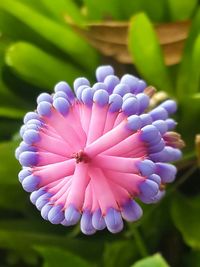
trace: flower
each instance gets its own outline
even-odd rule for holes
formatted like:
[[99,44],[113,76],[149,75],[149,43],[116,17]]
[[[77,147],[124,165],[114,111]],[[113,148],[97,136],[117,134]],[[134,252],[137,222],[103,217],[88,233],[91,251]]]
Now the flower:
[[26,114],[24,118],[24,124],[21,128],[20,133],[23,139],[16,151],[16,156],[23,167],[19,174],[19,180],[26,191],[31,192],[30,200],[41,212],[42,217],[54,224],[61,224],[65,226],[74,225],[80,220],[80,226],[83,233],[90,235],[107,227],[110,232],[115,233],[123,230],[123,219],[127,221],[137,221],[142,215],[142,209],[136,201],[138,199],[145,203],[153,203],[159,201],[165,193],[165,184],[174,181],[176,173],[176,167],[169,163],[180,159],[183,142],[178,134],[172,131],[177,123],[168,116],[176,111],[176,102],[172,100],[167,100],[151,110],[147,111],[151,96],[154,91],[153,87],[147,87],[146,82],[126,73],[121,79],[114,75],[114,69],[110,66],[99,66],[96,71],[97,82],[92,86],[86,78],[77,78],[74,82],[74,93],[66,82],[59,82],[55,87],[55,92],[51,95],[43,92],[37,99],[37,110]]

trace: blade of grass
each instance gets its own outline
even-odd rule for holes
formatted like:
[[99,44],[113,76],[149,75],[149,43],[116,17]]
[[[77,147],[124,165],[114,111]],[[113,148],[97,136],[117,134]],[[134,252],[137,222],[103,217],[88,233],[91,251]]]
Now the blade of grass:
[[172,84],[166,67],[164,63],[164,60],[160,45],[152,24],[148,18],[144,13],[140,13],[132,18],[130,24],[130,28],[128,40],[128,44],[130,52],[134,60],[136,67],[140,73],[148,83],[152,84],[158,88],[166,91],[173,96]]
[[47,90],[51,90],[56,83],[61,80],[66,80],[70,83],[78,76],[79,76],[83,73],[73,66],[58,59],[50,55],[31,44],[23,42],[19,42],[10,46],[7,51],[5,59],[7,65],[23,79],[28,82],[39,87],[44,88]]

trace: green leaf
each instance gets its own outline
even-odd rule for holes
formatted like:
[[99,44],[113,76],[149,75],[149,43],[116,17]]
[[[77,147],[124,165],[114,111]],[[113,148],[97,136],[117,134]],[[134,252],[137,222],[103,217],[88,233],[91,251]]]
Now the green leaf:
[[84,0],[84,3],[87,9],[87,14],[89,19],[94,20],[100,20],[106,18],[120,19],[120,1],[118,0],[108,0],[110,1],[104,0],[98,1],[88,0]]
[[136,66],[140,73],[144,78],[149,83],[157,87],[168,92],[169,93],[173,94],[171,81],[165,65],[163,55],[155,32],[153,26],[146,15],[141,13],[132,18],[130,25],[130,29],[129,33],[128,42],[129,49]]
[[175,21],[178,20],[185,20],[189,18],[193,13],[195,8],[198,3],[198,0],[189,0],[191,1],[185,0],[168,0],[168,4],[169,10],[171,17],[171,19]]
[[81,13],[80,10],[74,1],[70,0],[57,0],[55,6],[55,2],[54,2],[51,0],[42,0],[41,2],[45,7],[58,21],[62,22],[66,22],[66,18],[69,18],[69,20],[74,22],[75,23],[80,26],[83,26],[85,19]]
[[[132,16],[137,13],[143,12],[147,14],[150,19],[154,22],[157,22],[166,21],[168,17],[168,13],[166,0],[153,0],[149,1],[143,0],[136,0],[132,1],[128,0],[119,1],[121,2],[120,9],[120,11],[124,14],[124,18],[127,19],[128,19]],[[155,11],[156,9],[156,13]]]
[[172,217],[176,226],[181,233],[186,244],[192,247],[192,248],[200,250],[200,222],[199,224],[200,218],[200,196],[197,196],[189,199],[181,195],[177,195],[177,197],[173,200],[171,209],[172,213]]
[[[198,9],[194,19],[193,18],[192,24],[188,38],[185,45],[182,60],[179,71],[178,70],[177,85],[177,92],[179,99],[185,98],[185,94],[190,94],[190,92],[188,89],[188,85],[194,81],[191,81],[191,76],[193,75],[193,71],[192,64],[193,58],[192,53],[194,53],[194,44],[196,40],[197,42],[196,46],[199,46],[197,39],[198,36],[200,32],[200,9]],[[196,47],[195,50],[197,49]]]
[[0,106],[0,117],[4,117],[16,119],[22,119],[24,115],[27,112],[16,108],[8,107],[4,107]]
[[[137,255],[138,254],[138,250],[136,247],[135,242],[131,241],[133,240],[126,241],[121,240],[113,242],[106,243],[104,253],[103,255],[104,265],[102,266],[107,267],[115,267],[128,266],[134,259]],[[112,258],[111,256],[112,254]]]
[[[5,209],[8,210],[15,211],[19,211],[25,213],[25,209],[26,210],[29,203],[27,200],[26,195],[27,195],[25,191],[22,188],[22,187],[18,181],[17,175],[17,173],[15,178],[17,183],[18,184],[4,184],[1,180],[0,187],[0,207]],[[16,225],[14,225],[13,226],[16,230]],[[8,176],[9,174],[9,170],[7,174]],[[9,191],[9,195],[8,193]]]
[[55,247],[42,246],[38,246],[34,248],[40,253],[44,260],[44,262],[43,267],[58,267],[56,266],[63,267],[70,266],[87,267],[91,267],[91,264],[90,264],[86,261],[78,256],[65,250],[60,249]]
[[200,81],[200,67],[199,69],[200,61],[200,33],[196,39],[195,38],[193,49],[191,52],[192,52],[191,58],[190,75],[191,73],[190,80],[191,81],[188,85],[188,89],[189,93],[193,93],[199,91]]
[[44,88],[51,91],[53,87],[58,81],[67,79],[67,82],[72,83],[74,79],[82,74],[80,71],[71,65],[60,60],[51,55],[50,55],[31,44],[23,42],[19,42],[14,44],[10,46],[6,54],[6,62],[8,66],[12,68],[12,70],[16,72],[21,78],[30,83],[37,86]]
[[[94,262],[102,253],[103,246],[101,241],[92,240],[72,239],[68,238],[63,232],[59,234],[58,232],[56,235],[56,229],[60,226],[54,225],[51,230],[50,230],[45,233],[37,230],[38,229],[32,230],[32,224],[35,224],[29,219],[29,230],[24,229],[24,225],[23,224],[15,226],[15,221],[11,224],[7,222],[8,225],[2,225],[0,221],[0,247],[6,249],[10,249],[29,250],[35,247],[43,246],[54,247],[66,250],[72,253],[78,254],[85,259],[88,259]],[[48,227],[48,223],[43,221],[44,226]],[[67,232],[67,228],[65,231]]]
[[[6,1],[0,1],[0,8],[15,17],[28,26],[34,31],[66,53],[86,69],[91,70],[96,66],[97,62],[97,56],[95,51],[79,36],[66,25],[65,27],[62,25],[52,20],[26,5],[21,3],[16,0],[8,0]],[[84,59],[87,55],[87,60]]]
[[15,154],[15,150],[17,146],[18,143],[16,142],[2,142],[4,143],[0,143],[0,185],[3,184],[18,184],[18,180],[17,175],[19,171],[20,168],[18,163],[14,156]]
[[132,267],[169,267],[169,266],[162,256],[159,254],[155,254],[155,255],[148,257],[138,261],[134,264],[133,263]]

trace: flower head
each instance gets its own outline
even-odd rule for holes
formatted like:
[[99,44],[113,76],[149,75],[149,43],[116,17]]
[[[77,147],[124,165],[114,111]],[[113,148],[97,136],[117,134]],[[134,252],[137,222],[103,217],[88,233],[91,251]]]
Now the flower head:
[[20,133],[23,139],[16,151],[16,156],[23,167],[19,174],[19,179],[23,187],[27,192],[31,192],[30,199],[41,212],[42,217],[54,224],[61,224],[67,226],[76,224],[80,219],[80,226],[83,233],[92,234],[107,227],[110,232],[116,233],[123,229],[123,219],[129,221],[137,221],[142,215],[142,209],[136,201],[138,199],[145,203],[154,203],[161,199],[165,192],[165,184],[171,182],[175,179],[176,169],[170,162],[180,159],[181,155],[180,149],[183,143],[178,134],[172,131],[177,123],[168,116],[176,111],[176,103],[172,100],[167,100],[152,110],[148,111],[150,97],[154,90],[143,81],[131,75],[127,74],[120,79],[115,75],[112,66],[102,66],[96,69],[97,82],[93,85],[85,78],[79,78],[74,81],[74,93],[66,82],[57,83],[54,94],[42,93],[37,99],[38,106],[36,112],[28,112],[24,118],[24,124],[21,128]]

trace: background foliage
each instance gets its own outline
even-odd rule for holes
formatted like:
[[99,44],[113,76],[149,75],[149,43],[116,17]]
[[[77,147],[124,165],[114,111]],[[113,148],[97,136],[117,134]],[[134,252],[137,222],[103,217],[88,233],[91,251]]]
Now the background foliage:
[[[200,14],[199,0],[153,0],[149,1],[141,0],[103,0],[99,1],[89,0],[0,0],[0,7],[0,188],[0,266],[36,266],[55,267],[69,266],[92,267],[96,266],[113,267],[130,266],[135,267],[200,266],[200,182],[195,149],[195,137],[200,131]],[[127,71],[138,74],[160,90],[165,90],[167,94],[176,99],[179,105],[179,110],[176,118],[179,122],[178,129],[183,136],[186,143],[183,160],[178,163],[179,173],[177,180],[168,190],[166,197],[159,204],[144,206],[144,217],[137,224],[127,224],[123,232],[116,235],[112,235],[105,231],[90,237],[83,236],[79,231],[79,227],[66,228],[52,225],[41,218],[37,211],[30,203],[28,195],[22,190],[17,178],[19,166],[14,157],[14,151],[19,141],[18,131],[22,122],[23,115],[28,111],[34,109],[36,96],[43,91],[51,92],[55,83],[61,80],[65,80],[71,84],[76,76],[85,76],[94,81],[94,68],[101,63],[112,64],[120,75]],[[130,21],[130,29],[128,39],[129,50],[134,59],[135,65],[120,64],[110,58],[102,56],[80,35],[71,26],[71,22],[82,29],[87,30],[87,24],[96,21],[102,21],[106,19]],[[155,23],[178,21],[189,19],[192,23],[189,35],[185,44],[181,63],[169,67],[165,66],[162,52],[154,28]]]

